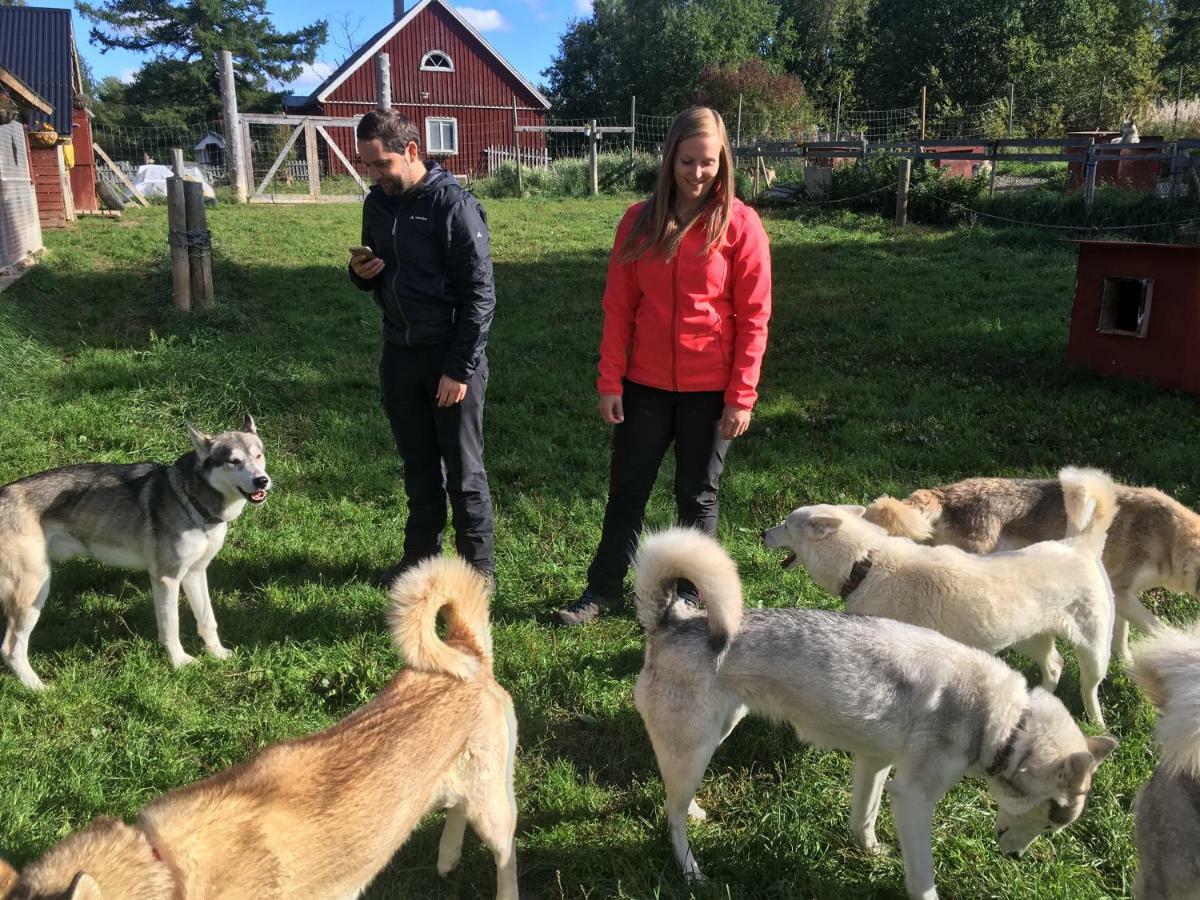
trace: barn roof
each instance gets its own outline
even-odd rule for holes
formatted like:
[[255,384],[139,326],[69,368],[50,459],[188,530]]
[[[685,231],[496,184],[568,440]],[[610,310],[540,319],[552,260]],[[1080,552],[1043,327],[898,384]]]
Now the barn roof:
[[421,0],[400,18],[391,22],[366,41],[357,51],[346,60],[306,98],[292,105],[299,106],[305,103],[326,101],[331,93],[355,71],[375,56],[387,43],[394,36],[410,23],[428,6],[436,4],[443,8],[477,40],[487,54],[491,55],[501,66],[517,79],[544,108],[549,109],[552,104],[494,48],[484,38],[472,25],[444,0]]
[[48,120],[60,134],[71,135],[74,86],[79,83],[70,9],[0,6],[0,63],[54,107],[52,115],[31,111],[28,115],[27,126],[36,128]]

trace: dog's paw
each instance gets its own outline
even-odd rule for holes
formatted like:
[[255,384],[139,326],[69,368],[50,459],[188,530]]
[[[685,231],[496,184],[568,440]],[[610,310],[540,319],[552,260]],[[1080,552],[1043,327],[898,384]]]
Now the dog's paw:
[[881,842],[877,842],[869,847],[864,847],[864,853],[869,856],[874,857],[891,857],[894,853],[894,849],[892,845]]
[[460,860],[461,853],[457,853],[443,857],[439,856],[437,864],[437,871],[440,877],[447,877],[457,866]]
[[208,653],[218,660],[228,660],[232,655],[232,650],[217,643],[216,645],[208,647]]
[[177,669],[181,668],[195,661],[195,657],[183,652],[170,655],[170,661],[172,666]]
[[707,812],[693,799],[690,804],[688,810],[688,814],[689,818],[695,821],[705,821],[707,817]]

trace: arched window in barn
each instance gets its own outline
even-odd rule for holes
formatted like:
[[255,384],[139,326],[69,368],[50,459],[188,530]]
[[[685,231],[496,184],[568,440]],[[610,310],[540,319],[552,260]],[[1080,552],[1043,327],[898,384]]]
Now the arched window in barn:
[[432,50],[425,54],[421,61],[420,68],[423,71],[454,72],[454,65],[449,55],[443,51],[437,50]]

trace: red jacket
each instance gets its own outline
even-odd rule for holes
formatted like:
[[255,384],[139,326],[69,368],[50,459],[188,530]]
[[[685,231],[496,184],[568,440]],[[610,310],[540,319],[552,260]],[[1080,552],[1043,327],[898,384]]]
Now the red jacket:
[[702,256],[707,230],[699,223],[690,229],[674,258],[668,261],[652,251],[631,263],[618,260],[619,250],[644,203],[631,205],[618,226],[603,299],[604,319],[597,386],[600,395],[621,395],[623,377],[644,386],[675,391],[724,391],[726,405],[753,409],[766,341],[771,302],[771,278],[768,240],[757,213],[735,199],[725,240],[707,256]]

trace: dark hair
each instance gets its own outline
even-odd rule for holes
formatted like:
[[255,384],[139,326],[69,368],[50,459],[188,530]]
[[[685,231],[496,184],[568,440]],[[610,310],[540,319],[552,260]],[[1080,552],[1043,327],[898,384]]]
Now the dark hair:
[[356,128],[357,139],[361,141],[379,139],[387,150],[396,153],[404,153],[409,142],[415,142],[420,151],[419,131],[413,121],[398,111],[388,109],[369,112],[363,116]]

